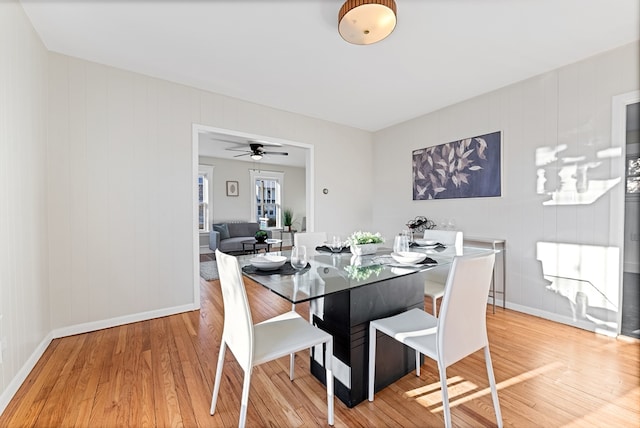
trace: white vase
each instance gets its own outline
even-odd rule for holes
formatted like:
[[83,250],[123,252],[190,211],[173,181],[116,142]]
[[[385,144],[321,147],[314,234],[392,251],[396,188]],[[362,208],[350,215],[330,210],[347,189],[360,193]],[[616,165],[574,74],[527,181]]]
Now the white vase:
[[351,246],[351,250],[352,254],[360,256],[365,255],[375,254],[377,250],[378,246],[378,244],[372,243],[370,244],[365,244],[353,245]]

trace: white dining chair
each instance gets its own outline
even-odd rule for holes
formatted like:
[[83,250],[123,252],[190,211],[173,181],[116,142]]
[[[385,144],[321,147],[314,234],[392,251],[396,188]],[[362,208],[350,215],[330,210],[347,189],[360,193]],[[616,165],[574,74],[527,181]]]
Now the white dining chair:
[[[432,300],[432,314],[437,317],[437,300],[444,296],[444,292],[446,280],[449,273],[449,266],[437,266],[425,272],[424,295]],[[457,255],[462,254],[463,240],[463,231],[436,230],[424,230],[423,239],[435,241],[442,244],[447,247],[453,247]]]
[[498,426],[502,428],[502,420],[490,354],[486,326],[486,317],[487,297],[491,281],[495,259],[495,253],[467,256],[455,256],[447,282],[439,319],[420,309],[415,308],[397,315],[369,322],[369,337],[368,399],[373,402],[374,396],[376,349],[376,338],[379,331],[415,350],[416,368],[416,376],[420,375],[420,354],[437,361],[441,387],[445,424],[447,428],[452,427],[448,396],[446,368],[480,349],[484,350],[487,373]]
[[214,414],[219,391],[226,349],[228,346],[244,372],[244,378],[239,421],[239,427],[245,427],[252,368],[258,365],[290,354],[290,378],[293,382],[294,374],[293,353],[318,345],[325,345],[325,359],[328,417],[328,425],[334,425],[334,384],[332,368],[333,352],[333,339],[331,335],[309,323],[294,311],[288,312],[254,325],[252,319],[247,296],[237,258],[215,250],[222,291],[224,308],[224,325],[218,359],[210,412]]
[[315,252],[315,248],[319,246],[325,245],[327,241],[327,236],[326,232],[306,232],[302,233],[296,233],[294,236],[294,246],[306,246],[308,254],[312,254]]

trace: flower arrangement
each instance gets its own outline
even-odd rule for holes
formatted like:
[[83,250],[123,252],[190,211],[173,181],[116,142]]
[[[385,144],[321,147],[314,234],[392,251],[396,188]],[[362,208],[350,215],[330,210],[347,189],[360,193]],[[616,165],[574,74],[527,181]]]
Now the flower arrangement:
[[383,265],[376,265],[362,266],[350,265],[343,267],[347,272],[348,278],[359,281],[365,280],[374,275],[378,276],[383,270]]
[[357,231],[347,238],[346,243],[347,245],[352,246],[366,244],[379,244],[385,242],[384,238],[378,233],[365,232],[361,231]]
[[255,234],[255,239],[260,242],[264,241],[268,238],[268,234],[266,231],[262,230],[258,230]]

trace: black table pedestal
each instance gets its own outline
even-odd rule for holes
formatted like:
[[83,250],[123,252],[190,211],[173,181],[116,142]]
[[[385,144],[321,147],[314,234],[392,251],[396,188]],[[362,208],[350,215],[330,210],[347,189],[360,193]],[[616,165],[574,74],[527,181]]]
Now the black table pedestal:
[[[368,377],[368,327],[371,320],[392,316],[413,308],[424,308],[424,274],[418,273],[375,283],[324,297],[324,310],[320,317],[313,314],[313,324],[333,335],[334,339],[334,357],[348,367],[348,385],[335,378],[335,395],[350,408],[367,399]],[[377,391],[389,385],[415,369],[415,351],[378,331],[376,355],[376,374],[375,390]],[[310,365],[312,374],[326,384],[324,366],[316,361],[312,352]]]

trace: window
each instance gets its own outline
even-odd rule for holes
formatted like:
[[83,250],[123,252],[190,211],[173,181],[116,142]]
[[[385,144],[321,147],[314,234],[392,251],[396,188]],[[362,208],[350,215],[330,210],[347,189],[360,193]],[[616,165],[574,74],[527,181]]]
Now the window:
[[210,223],[212,206],[211,199],[211,182],[213,174],[213,167],[209,165],[199,165],[198,182],[198,201],[199,205],[198,210],[198,224],[199,232],[208,233],[210,228]]
[[639,143],[638,136],[638,117],[640,117],[640,103],[635,103],[626,105],[626,121],[625,125],[626,131],[626,151],[627,155],[626,160],[626,193],[627,199],[637,200],[640,195],[640,157],[638,147]]
[[626,194],[640,194],[640,157],[636,156],[630,157],[627,158]]
[[281,228],[282,210],[281,204],[284,173],[280,172],[251,170],[250,172],[252,187],[252,217],[255,221],[260,223],[262,228]]

